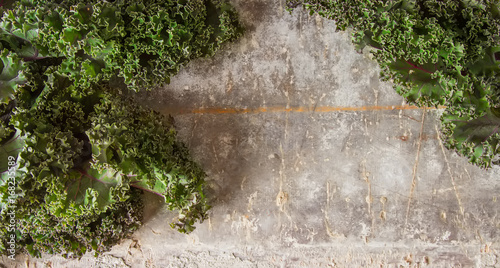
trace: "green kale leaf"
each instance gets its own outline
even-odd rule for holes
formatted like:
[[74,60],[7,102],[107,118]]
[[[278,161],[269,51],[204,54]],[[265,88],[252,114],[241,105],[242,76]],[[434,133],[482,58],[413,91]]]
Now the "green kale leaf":
[[497,156],[499,152],[496,147],[498,143],[497,124],[500,117],[500,68],[500,13],[499,2],[495,0],[399,0],[395,1],[381,0],[288,0],[287,5],[289,12],[301,5],[311,13],[315,13],[335,21],[338,30],[352,29],[354,43],[359,51],[368,46],[381,67],[383,79],[393,81],[396,91],[410,103],[422,106],[447,106],[442,118],[442,134],[447,146],[468,157],[470,161],[485,168],[498,163]]
[[[142,202],[140,194],[145,191],[163,197],[167,209],[179,211],[179,215],[170,225],[182,232],[192,232],[195,223],[205,220],[209,206],[203,193],[205,173],[191,158],[186,147],[176,140],[176,132],[167,119],[158,113],[136,105],[119,89],[110,87],[110,79],[121,79],[130,90],[149,89],[167,82],[184,65],[193,59],[212,55],[226,42],[235,39],[243,33],[234,9],[223,1],[213,0],[180,1],[166,0],[150,0],[139,2],[124,0],[109,1],[86,0],[23,0],[4,10],[0,25],[0,199],[0,252],[12,254],[9,242],[13,235],[17,241],[15,251],[24,251],[34,256],[46,253],[77,257],[89,252],[102,253],[138,228],[142,219]],[[17,222],[14,227],[10,223],[14,217]]]

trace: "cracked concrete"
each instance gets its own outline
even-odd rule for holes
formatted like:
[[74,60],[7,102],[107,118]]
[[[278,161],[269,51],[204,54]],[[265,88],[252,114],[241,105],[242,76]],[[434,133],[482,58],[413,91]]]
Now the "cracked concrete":
[[157,197],[147,195],[147,222],[132,238],[114,247],[112,251],[98,258],[88,255],[79,260],[68,260],[52,256],[36,259],[18,256],[17,262],[1,261],[10,267],[500,267],[499,169],[482,170],[445,148],[438,134],[440,110],[409,107],[394,91],[390,83],[380,81],[378,64],[371,60],[369,54],[356,54],[348,33],[336,32],[332,22],[299,10],[290,15],[283,8],[284,0],[233,0],[248,31],[242,39],[227,46],[213,58],[198,60],[189,64],[165,87],[137,96],[140,102],[166,114],[174,116],[179,135],[208,174],[209,188],[207,192],[213,206],[209,218],[190,235],[179,234],[168,226],[174,214],[164,211]]

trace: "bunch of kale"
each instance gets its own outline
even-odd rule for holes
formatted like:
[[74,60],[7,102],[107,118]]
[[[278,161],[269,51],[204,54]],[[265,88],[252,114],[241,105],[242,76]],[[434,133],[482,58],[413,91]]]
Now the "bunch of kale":
[[483,167],[489,167],[493,164],[500,164],[500,97],[500,6],[498,0],[288,0],[287,4],[290,10],[300,5],[314,13],[335,21],[338,30],[353,29],[353,42],[359,51],[368,45],[382,68],[381,76],[385,79],[394,81],[396,91],[406,98],[408,102],[423,106],[431,106],[446,105],[442,118],[442,136],[447,146],[468,157],[471,162]]
[[208,207],[203,191],[205,173],[192,161],[186,148],[176,140],[176,134],[170,121],[155,112],[138,106],[110,85],[109,79],[121,80],[127,87],[136,91],[150,88],[169,81],[170,76],[176,74],[180,66],[195,58],[213,55],[222,43],[236,39],[242,32],[236,14],[230,6],[219,0],[162,0],[128,1],[24,0],[18,2],[10,9],[2,10],[3,16],[0,22],[0,148],[0,252],[10,255],[15,251],[27,250],[31,255],[38,256],[42,253],[63,253],[67,256],[80,256],[88,251],[103,252],[138,228],[142,218],[142,204],[140,194],[143,190],[154,193],[164,198],[169,210],[179,210],[179,217],[171,225],[182,232],[191,232],[196,221],[205,219]]

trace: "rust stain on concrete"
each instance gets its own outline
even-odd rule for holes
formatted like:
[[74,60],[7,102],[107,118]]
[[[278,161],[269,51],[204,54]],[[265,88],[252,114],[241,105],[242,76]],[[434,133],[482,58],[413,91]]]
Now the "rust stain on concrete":
[[395,105],[393,106],[366,106],[356,107],[328,106],[306,107],[302,106],[294,107],[278,106],[251,108],[233,108],[215,107],[197,108],[193,109],[171,108],[162,109],[162,112],[170,114],[247,114],[270,113],[293,112],[299,113],[304,112],[324,113],[337,112],[346,112],[369,111],[380,111],[403,110],[419,110],[423,109],[428,110],[442,109],[446,108],[445,106],[431,107],[421,107],[409,105]]

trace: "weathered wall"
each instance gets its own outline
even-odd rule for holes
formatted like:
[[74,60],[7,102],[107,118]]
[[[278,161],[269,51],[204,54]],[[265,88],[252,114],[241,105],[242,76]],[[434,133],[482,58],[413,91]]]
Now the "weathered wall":
[[[408,107],[387,82],[380,82],[378,65],[368,55],[355,53],[348,33],[335,33],[334,23],[298,10],[291,15],[283,10],[284,0],[233,0],[247,29],[245,36],[212,58],[192,62],[175,77],[170,85],[139,97],[141,102],[161,112],[173,114],[180,137],[207,171],[213,208],[209,218],[190,235],[178,234],[168,226],[173,214],[162,211],[158,200],[148,195],[147,223],[132,239],[125,241],[103,257],[86,256],[80,260],[66,260],[56,257],[29,259],[19,255],[17,265],[32,267],[382,267],[452,267],[500,267],[499,169],[481,170],[445,148],[437,133],[439,110]],[[16,264],[4,260],[5,265],[13,268]]]

